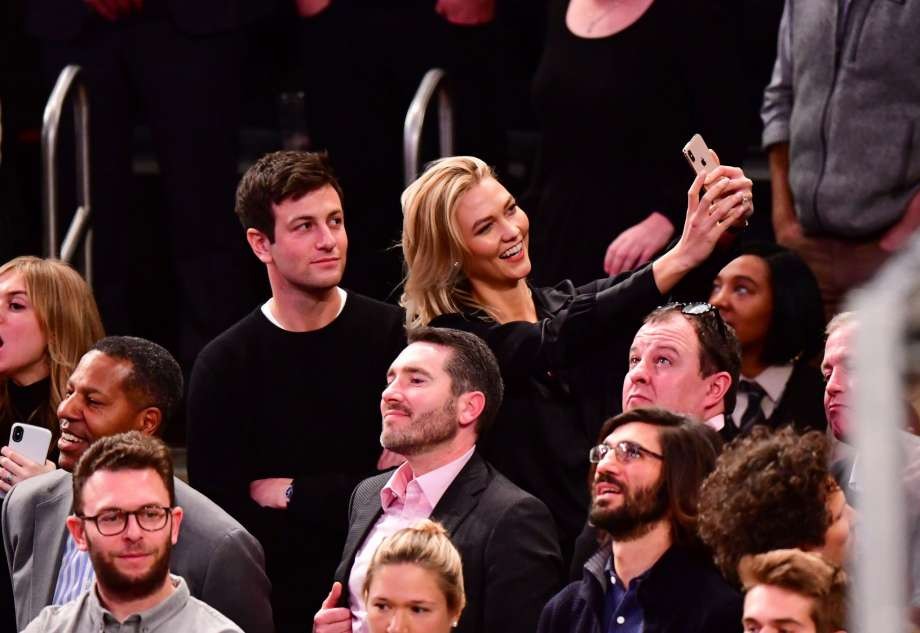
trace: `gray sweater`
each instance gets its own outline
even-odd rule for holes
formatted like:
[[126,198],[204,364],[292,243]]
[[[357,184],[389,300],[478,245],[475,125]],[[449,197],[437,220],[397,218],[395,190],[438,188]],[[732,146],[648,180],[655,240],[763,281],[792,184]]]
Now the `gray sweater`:
[[870,239],[901,219],[911,198],[920,190],[920,25],[920,2],[900,0],[786,0],[780,28],[777,58],[771,82],[766,89],[762,111],[764,148],[781,141],[790,143],[790,182],[798,218],[808,234]]
[[207,633],[243,633],[241,629],[230,620],[203,602],[191,596],[184,580],[177,576],[170,576],[176,590],[165,600],[147,611],[132,615],[121,624],[100,602],[95,587],[74,600],[64,605],[45,607],[36,619],[29,624],[23,633],[70,633],[95,632],[110,633],[133,631],[148,633],[169,633],[184,632]]

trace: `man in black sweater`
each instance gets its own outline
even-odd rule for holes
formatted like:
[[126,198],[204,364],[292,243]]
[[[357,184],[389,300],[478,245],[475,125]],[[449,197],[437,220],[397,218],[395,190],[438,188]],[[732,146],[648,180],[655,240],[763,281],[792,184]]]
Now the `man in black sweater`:
[[188,400],[188,464],[190,481],[245,525],[262,542],[273,587],[273,607],[278,633],[302,629],[327,591],[344,545],[348,496],[358,481],[374,473],[379,449],[378,405],[388,366],[405,344],[402,310],[339,288],[348,250],[341,191],[324,154],[286,151],[265,155],[245,173],[238,188],[236,209],[252,251],[266,266],[273,297],[209,344],[200,354],[193,369]]

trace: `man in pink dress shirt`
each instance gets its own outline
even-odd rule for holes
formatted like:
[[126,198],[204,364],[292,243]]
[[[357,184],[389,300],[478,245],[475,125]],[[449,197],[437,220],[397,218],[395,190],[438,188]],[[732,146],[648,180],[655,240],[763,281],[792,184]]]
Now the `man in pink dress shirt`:
[[364,574],[376,548],[385,537],[426,517],[443,523],[463,560],[467,606],[457,628],[458,632],[533,632],[543,605],[561,584],[561,559],[555,526],[545,504],[516,487],[481,458],[475,450],[478,437],[494,419],[501,402],[503,387],[496,360],[484,341],[469,333],[439,328],[419,328],[408,333],[409,344],[391,365],[381,400],[382,447],[407,458],[395,471],[369,478],[356,487],[349,506],[349,535],[332,590],[313,620],[315,633],[367,633],[367,607],[363,598]]

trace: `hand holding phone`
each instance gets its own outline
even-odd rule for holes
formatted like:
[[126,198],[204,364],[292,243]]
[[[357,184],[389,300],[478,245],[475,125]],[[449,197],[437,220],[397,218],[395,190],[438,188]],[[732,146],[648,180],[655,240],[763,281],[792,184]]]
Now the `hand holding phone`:
[[[48,470],[46,460],[52,437],[51,432],[47,428],[21,423],[16,423],[12,426],[8,446],[3,448],[3,455],[0,486],[0,498],[2,498],[12,485],[17,481]],[[27,468],[20,464],[12,456],[17,456],[33,463],[35,468]]]
[[682,153],[696,174],[704,173],[707,174],[720,165],[717,157],[713,151],[707,146],[701,135],[697,132],[683,148]]

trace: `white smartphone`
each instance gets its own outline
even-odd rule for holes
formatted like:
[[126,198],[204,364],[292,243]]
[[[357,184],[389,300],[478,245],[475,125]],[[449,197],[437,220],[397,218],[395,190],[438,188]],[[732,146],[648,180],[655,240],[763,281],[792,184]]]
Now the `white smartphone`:
[[683,148],[682,153],[697,174],[710,172],[720,165],[716,156],[706,144],[701,135],[697,132]]
[[[52,437],[51,431],[46,428],[22,423],[14,423],[11,429],[8,445],[14,451],[39,464],[44,464],[49,450]],[[6,496],[0,491],[0,498]]]

